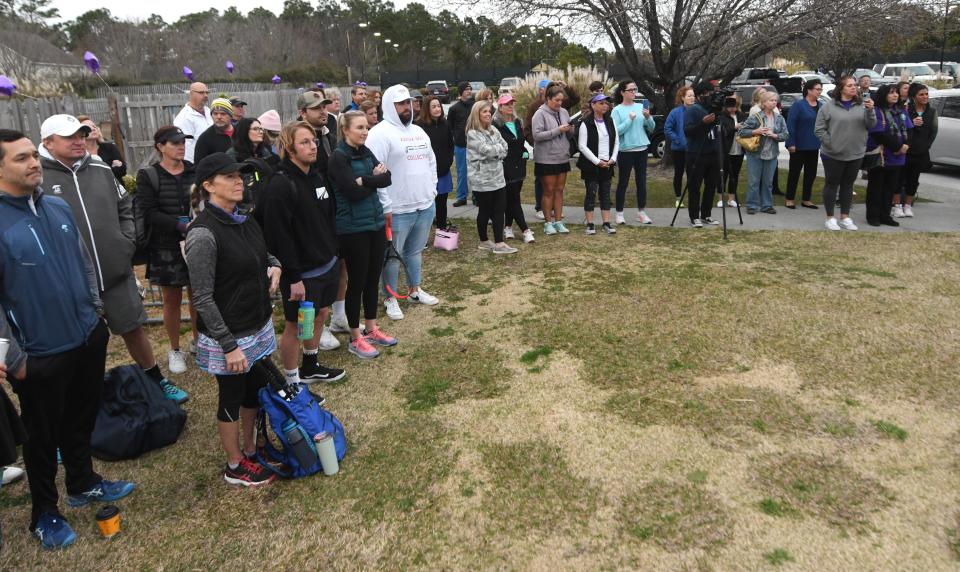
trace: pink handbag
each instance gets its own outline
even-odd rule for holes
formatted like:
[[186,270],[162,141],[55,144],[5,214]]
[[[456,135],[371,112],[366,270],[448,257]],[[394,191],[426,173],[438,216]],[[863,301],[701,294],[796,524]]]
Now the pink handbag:
[[434,248],[447,251],[453,251],[458,249],[459,241],[459,232],[455,229],[438,229],[435,230]]

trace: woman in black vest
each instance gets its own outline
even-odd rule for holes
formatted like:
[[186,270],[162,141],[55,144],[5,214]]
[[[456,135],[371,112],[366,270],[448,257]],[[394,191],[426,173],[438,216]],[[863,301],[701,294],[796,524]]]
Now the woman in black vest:
[[[163,309],[163,325],[169,340],[168,366],[170,373],[179,374],[186,372],[186,359],[180,348],[180,334],[182,289],[189,283],[187,268],[181,248],[190,218],[190,189],[194,182],[195,172],[193,164],[184,160],[185,140],[193,137],[183,133],[180,128],[170,125],[159,128],[154,135],[154,146],[160,157],[160,161],[137,172],[137,210],[142,213],[143,221],[149,230],[148,259],[146,274],[151,283],[161,288]],[[195,311],[191,303],[189,310],[193,327],[193,340],[197,338]]]
[[[277,288],[281,274],[279,261],[267,253],[266,244],[259,225],[238,211],[244,190],[241,171],[249,170],[251,166],[236,163],[225,153],[214,153],[203,158],[197,166],[195,191],[203,201],[203,210],[191,224],[186,239],[186,259],[188,264],[193,301],[198,314],[197,364],[201,369],[216,376],[219,388],[218,422],[220,438],[228,459],[223,478],[230,484],[248,486],[267,484],[273,480],[273,474],[255,461],[254,425],[259,406],[258,391],[269,382],[270,377],[285,385],[283,376],[268,357],[278,348],[272,318],[271,295]],[[243,424],[243,449],[240,443],[240,420]]]
[[525,142],[522,122],[514,113],[515,100],[511,94],[503,94],[497,101],[498,108],[493,118],[493,124],[498,130],[508,146],[508,155],[503,161],[503,168],[506,185],[506,210],[504,228],[504,239],[514,239],[512,228],[513,221],[517,223],[522,233],[524,243],[530,243],[535,241],[533,232],[527,225],[523,211],[520,196],[526,173],[528,154],[525,148]]
[[613,170],[619,148],[619,139],[613,122],[610,117],[611,97],[601,94],[594,95],[590,102],[592,113],[590,117],[586,117],[579,128],[578,145],[580,156],[577,164],[586,188],[584,203],[584,210],[587,223],[586,235],[596,235],[594,223],[595,196],[599,194],[603,230],[608,234],[613,234],[617,231],[610,225],[610,193]]

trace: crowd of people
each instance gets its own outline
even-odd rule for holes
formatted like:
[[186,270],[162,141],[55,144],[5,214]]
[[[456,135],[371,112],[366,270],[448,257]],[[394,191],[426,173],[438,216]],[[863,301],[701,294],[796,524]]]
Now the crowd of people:
[[[648,155],[655,123],[633,80],[621,81],[612,96],[596,81],[585,98],[563,83],[543,80],[523,119],[511,94],[472,93],[468,82],[459,85],[459,98],[446,115],[440,101],[397,84],[381,92],[356,84],[343,111],[337,91],[304,90],[297,99],[298,119],[284,124],[275,109],[249,118],[242,98],[210,98],[204,83],[191,84],[187,103],[172,122],[154,133],[154,161],[136,173],[136,206],[121,182],[128,166],[89,118],[55,114],[44,121],[37,144],[18,131],[0,130],[0,300],[0,336],[11,344],[0,372],[20,399],[20,416],[0,390],[0,463],[12,464],[21,441],[33,506],[30,529],[45,548],[65,547],[77,537],[61,513],[55,480],[59,457],[65,469],[69,506],[122,499],[136,488],[130,481],[104,479],[92,469],[90,438],[100,400],[109,333],[122,337],[130,356],[169,399],[182,404],[190,396],[163,373],[143,327],[147,318],[134,264],[142,255],[148,281],[161,289],[168,374],[185,373],[188,353],[218,384],[217,425],[225,457],[224,480],[233,485],[256,486],[271,483],[275,475],[257,462],[254,428],[259,390],[273,379],[295,384],[343,380],[346,371],[321,364],[320,353],[342,346],[335,334],[346,334],[348,353],[367,360],[399,342],[378,325],[380,302],[392,321],[405,318],[397,292],[399,263],[384,263],[388,227],[406,270],[406,303],[433,306],[440,301],[423,289],[422,255],[432,227],[449,230],[448,195],[455,193],[454,207],[476,201],[479,248],[495,254],[515,254],[513,225],[527,245],[536,241],[520,202],[529,158],[534,162],[536,207],[545,235],[566,235],[563,196],[573,154],[587,191],[583,203],[586,235],[596,234],[594,211],[599,201],[601,230],[610,235],[623,223],[626,189],[633,173],[640,224],[654,223],[646,211]],[[710,81],[679,89],[665,125],[675,164],[673,184],[678,209],[686,176],[691,226],[718,225],[711,215],[715,192],[732,207],[743,161],[747,161],[747,213],[774,213],[773,192],[780,144],[791,153],[785,207],[793,210],[802,173],[801,207],[816,209],[811,193],[819,158],[825,169],[824,205],[828,230],[858,229],[850,218],[853,184],[862,169],[868,172],[867,223],[897,225],[895,218],[912,216],[919,174],[929,167],[929,147],[937,133],[937,119],[923,84],[881,87],[875,98],[847,75],[824,104],[819,79],[806,82],[803,99],[783,119],[774,93],[758,88],[749,114],[743,114],[739,97],[728,98],[721,113],[710,108],[714,87]],[[183,288],[187,288],[192,336],[184,353],[180,329]],[[298,311],[308,302],[317,310],[312,333],[298,335]],[[272,319],[272,297],[279,292],[285,324],[278,343]],[[4,478],[23,475],[13,466]],[[279,349],[280,369],[270,358]]]

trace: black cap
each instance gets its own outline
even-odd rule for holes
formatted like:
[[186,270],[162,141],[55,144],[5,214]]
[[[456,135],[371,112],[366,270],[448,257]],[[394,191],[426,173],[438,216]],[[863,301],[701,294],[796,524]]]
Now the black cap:
[[208,155],[201,160],[196,167],[196,179],[197,183],[201,183],[210,179],[219,174],[228,174],[236,172],[250,172],[254,170],[254,166],[249,163],[239,163],[227,154],[222,152],[219,152]]
[[154,137],[154,141],[156,145],[167,143],[167,142],[178,143],[187,139],[191,139],[195,138],[191,135],[186,134],[178,127],[170,125],[159,128],[155,133]]
[[716,87],[712,82],[704,80],[698,83],[694,88],[694,92],[696,96],[700,96],[702,94],[710,92],[715,91]]
[[230,102],[233,107],[241,106],[245,106],[249,104],[241,99],[237,97],[235,97],[230,99]]

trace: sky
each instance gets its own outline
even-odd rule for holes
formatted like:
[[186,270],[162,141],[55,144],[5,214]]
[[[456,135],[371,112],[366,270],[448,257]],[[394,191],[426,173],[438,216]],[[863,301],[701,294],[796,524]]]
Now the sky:
[[[117,18],[144,20],[154,13],[159,14],[167,22],[175,21],[185,14],[205,11],[212,7],[222,11],[233,5],[245,14],[254,8],[261,6],[277,14],[283,10],[283,0],[226,0],[219,2],[207,0],[164,0],[160,2],[132,2],[128,0],[100,0],[96,3],[72,0],[54,0],[53,5],[58,8],[64,19],[71,20],[88,11],[99,8],[106,8]],[[409,0],[394,0],[394,6],[403,7]]]

